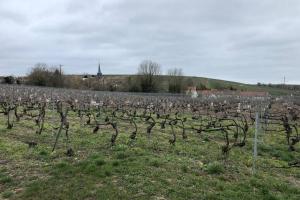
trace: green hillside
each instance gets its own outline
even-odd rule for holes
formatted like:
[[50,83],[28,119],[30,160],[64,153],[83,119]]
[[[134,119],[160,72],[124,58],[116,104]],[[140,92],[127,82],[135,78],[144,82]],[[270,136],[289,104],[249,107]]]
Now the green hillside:
[[[278,88],[267,86],[261,86],[230,81],[215,79],[202,77],[198,77],[184,76],[183,79],[184,88],[187,88],[189,86],[195,86],[198,88],[196,89],[201,89],[206,90],[204,89],[213,90],[211,89],[220,90],[227,90],[250,91],[255,91],[259,92],[261,91],[270,93],[272,95],[300,95],[300,91],[298,90],[291,90]],[[133,77],[136,75],[105,75],[104,78],[112,80],[119,82],[126,82],[126,81],[130,76]],[[169,77],[165,75],[161,75],[163,76],[160,76],[161,81],[161,92],[167,92],[168,90],[168,79]]]

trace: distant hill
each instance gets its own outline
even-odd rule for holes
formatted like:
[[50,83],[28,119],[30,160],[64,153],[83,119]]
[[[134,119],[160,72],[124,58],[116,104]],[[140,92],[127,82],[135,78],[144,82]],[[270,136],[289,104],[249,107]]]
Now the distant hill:
[[[253,84],[248,84],[230,81],[215,79],[202,77],[184,76],[184,83],[190,86],[194,86],[201,90],[209,90],[213,89],[218,90],[229,90],[248,91],[267,92],[272,95],[291,95],[291,94],[295,95],[300,96],[300,86],[287,85],[269,85],[259,84],[261,85]],[[133,77],[137,75],[104,75],[103,77],[106,81],[118,83],[120,85],[126,84],[129,77]],[[160,78],[162,87],[161,92],[167,92],[168,82],[168,75],[161,75]],[[298,89],[289,89],[291,86]]]
[[[198,90],[229,90],[246,91],[267,92],[272,95],[289,95],[294,94],[292,95],[300,96],[300,85],[279,85],[273,84],[275,85],[267,84],[247,84],[236,82],[216,79],[201,77],[184,76],[183,79],[185,89],[190,86],[197,87]],[[103,82],[111,86],[111,85],[116,86],[116,91],[125,91],[129,88],[127,87],[129,78],[133,78],[138,75],[103,75],[102,78]],[[88,85],[83,88],[80,86],[86,83],[83,81],[83,77],[87,75],[66,75],[66,77],[71,78],[76,78],[81,81],[79,81],[77,86],[75,87],[72,85],[66,86],[71,88],[84,89],[89,89]],[[168,92],[168,75],[162,75],[159,77],[161,85],[161,92]],[[23,83],[26,82],[26,77],[19,77]],[[4,77],[0,75],[0,83],[4,83]],[[88,75],[92,79],[97,79],[97,76]],[[97,89],[101,91],[101,88]]]

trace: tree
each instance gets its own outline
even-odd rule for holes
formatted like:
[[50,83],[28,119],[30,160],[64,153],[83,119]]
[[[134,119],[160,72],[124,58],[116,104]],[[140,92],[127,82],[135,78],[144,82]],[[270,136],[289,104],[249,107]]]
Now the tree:
[[180,93],[182,91],[183,87],[183,73],[181,68],[173,68],[168,70],[168,82],[169,92],[174,93]]
[[190,77],[186,79],[185,82],[185,86],[190,87],[194,86],[195,84],[193,78]]
[[55,68],[49,68],[47,64],[43,63],[38,63],[33,67],[27,77],[27,83],[31,85],[41,86],[58,87],[63,87],[64,85],[64,76],[60,69],[53,67]]
[[140,65],[138,69],[138,78],[141,88],[142,92],[157,92],[159,89],[160,85],[158,79],[158,77],[161,73],[161,68],[159,64],[154,62],[150,60],[144,60]]
[[126,81],[127,81],[127,84],[124,85],[127,85],[127,88],[125,88],[125,91],[134,92],[141,92],[141,84],[139,82],[138,77],[133,76],[129,76]]
[[22,79],[21,78],[17,78],[16,80],[16,84],[19,85],[23,84],[22,83]]
[[50,74],[49,70],[46,68],[48,68],[47,64],[43,63],[37,63],[31,70],[27,77],[27,83],[31,85],[42,86],[47,86],[47,84]]
[[207,90],[207,89],[206,85],[201,82],[199,82],[196,87],[198,91],[199,90]]
[[223,82],[217,81],[209,81],[209,88],[211,89],[222,90],[227,89],[225,84]]
[[4,77],[4,83],[7,84],[14,84],[15,82],[15,78],[12,76],[6,76],[8,77]]
[[51,76],[49,82],[49,86],[54,87],[63,87],[64,85],[63,75],[61,71],[57,68],[53,68],[51,72],[50,70]]

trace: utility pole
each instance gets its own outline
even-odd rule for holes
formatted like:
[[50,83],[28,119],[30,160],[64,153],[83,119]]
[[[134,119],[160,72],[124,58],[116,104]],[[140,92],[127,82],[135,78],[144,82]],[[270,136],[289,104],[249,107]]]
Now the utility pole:
[[64,66],[60,64],[59,67],[59,74],[60,72],[59,81],[60,87],[64,86],[63,85],[63,81],[62,72],[62,66]]
[[60,75],[62,75],[62,68],[63,64],[62,66],[60,63],[59,68]]

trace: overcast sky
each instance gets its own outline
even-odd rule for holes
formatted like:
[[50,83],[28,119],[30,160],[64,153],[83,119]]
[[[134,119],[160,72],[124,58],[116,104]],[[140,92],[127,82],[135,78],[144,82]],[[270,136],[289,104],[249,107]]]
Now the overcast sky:
[[300,0],[169,0],[41,0],[0,0],[0,75],[24,75],[38,62],[54,65],[62,64],[65,72],[74,74],[95,73],[100,58],[103,74],[128,74],[135,73],[139,64],[147,58],[160,63],[164,72],[173,67],[181,67],[186,75],[191,75],[223,79],[247,83],[266,82],[281,83],[286,75],[288,83],[300,83]]

